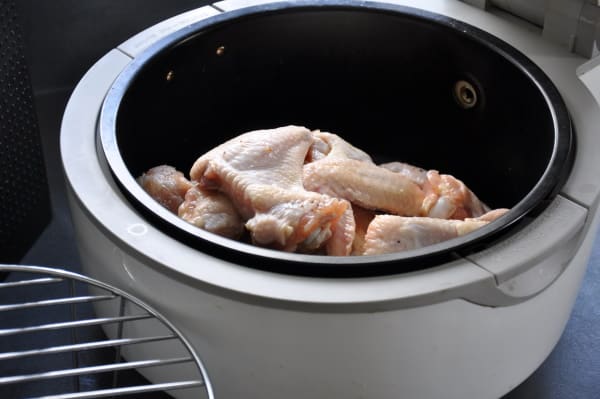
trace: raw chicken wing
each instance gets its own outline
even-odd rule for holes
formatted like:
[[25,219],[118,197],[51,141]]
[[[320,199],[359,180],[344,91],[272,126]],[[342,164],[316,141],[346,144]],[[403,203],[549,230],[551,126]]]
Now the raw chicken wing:
[[336,197],[345,199],[364,208],[374,210],[380,210],[396,214],[411,216],[420,215],[425,195],[419,186],[406,177],[374,164],[368,155],[337,136],[329,133],[315,133],[315,144],[311,152],[311,162],[304,165],[303,176],[303,184],[306,189]]
[[426,217],[404,217],[392,215],[379,215],[375,217],[369,226],[366,234],[363,255],[376,255],[396,252],[419,248],[427,246],[464,235],[484,226],[507,212],[507,209],[498,209],[476,218],[468,218],[464,220],[449,220]]
[[162,165],[152,168],[144,173],[138,178],[138,182],[148,194],[171,212],[176,213],[179,207],[184,200],[185,193],[192,187],[192,183],[185,178],[182,172],[178,171],[173,167],[168,165]]
[[423,202],[425,198],[424,192],[414,183],[407,178],[399,174],[366,162],[350,159],[329,160],[325,159],[304,165],[304,182],[305,189],[345,199],[362,207],[373,210],[379,210],[401,215],[410,216],[420,215]]
[[428,181],[427,176],[427,171],[419,167],[414,166],[407,163],[399,162],[391,162],[389,163],[378,165],[392,171],[400,174],[405,176],[415,183],[421,187]]
[[480,216],[489,211],[490,209],[476,197],[474,193],[461,181],[450,175],[442,174],[435,170],[426,171],[420,168],[400,162],[393,162],[380,165],[380,166],[407,177],[418,185],[425,193],[422,210],[422,214],[430,217],[446,219],[460,219],[471,218]]
[[[192,167],[190,175],[204,189],[218,190],[224,193],[232,200],[246,224],[256,244],[278,248],[288,251],[312,251],[326,244],[329,255],[346,255],[350,253],[353,237],[353,218],[349,217],[350,204],[345,200],[305,190],[302,184],[302,165],[314,140],[311,132],[304,127],[288,126],[275,129],[254,131],[243,134],[217,147],[199,158]],[[332,236],[345,242],[327,245]]]
[[218,192],[202,190],[184,177],[183,173],[168,165],[162,165],[150,169],[137,179],[140,185],[157,201],[172,212],[188,222],[213,233],[230,238],[239,238],[243,231],[243,224],[231,201],[224,195]]
[[222,193],[215,191],[204,190],[197,186],[193,186],[186,193],[184,202],[178,207],[178,216],[190,223],[207,231],[226,237],[236,239],[242,236],[244,229],[244,223],[238,213],[230,199]]

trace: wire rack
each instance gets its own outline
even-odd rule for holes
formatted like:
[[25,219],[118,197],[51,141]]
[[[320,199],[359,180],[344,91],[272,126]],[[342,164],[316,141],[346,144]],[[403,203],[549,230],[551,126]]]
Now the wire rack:
[[204,366],[189,343],[175,327],[155,310],[127,293],[101,282],[67,271],[35,266],[0,265],[0,272],[10,272],[9,278],[0,284],[0,398],[27,398],[62,399],[119,397],[136,398],[167,398],[172,395],[178,398],[213,398],[213,392]]

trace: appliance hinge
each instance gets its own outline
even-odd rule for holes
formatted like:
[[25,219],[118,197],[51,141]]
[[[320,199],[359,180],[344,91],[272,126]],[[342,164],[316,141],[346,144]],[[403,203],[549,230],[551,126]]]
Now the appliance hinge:
[[593,58],[600,55],[600,0],[459,0],[484,10],[495,7],[515,15],[543,28],[543,37],[550,41],[566,46],[571,51],[588,58]]

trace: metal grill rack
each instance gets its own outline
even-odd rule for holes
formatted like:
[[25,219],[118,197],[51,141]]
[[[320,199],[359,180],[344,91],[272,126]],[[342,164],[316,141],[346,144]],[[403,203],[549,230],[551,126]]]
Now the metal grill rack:
[[0,398],[43,398],[62,399],[118,397],[168,398],[170,394],[178,398],[213,398],[212,389],[203,364],[189,343],[173,325],[157,312],[139,300],[118,289],[98,281],[71,272],[43,267],[0,265],[0,271],[10,272],[9,278],[0,285]]

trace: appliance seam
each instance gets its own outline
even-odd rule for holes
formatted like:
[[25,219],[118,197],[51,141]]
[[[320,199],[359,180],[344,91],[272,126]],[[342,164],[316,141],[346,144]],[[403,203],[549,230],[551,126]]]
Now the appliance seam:
[[136,58],[119,47],[117,47],[114,49],[120,52],[133,60],[134,59]]
[[560,195],[566,199],[582,207],[587,211],[591,210],[590,209],[590,205],[585,204],[583,201],[579,200],[572,196],[564,192],[560,192],[559,196]]
[[216,3],[212,3],[214,4],[210,4],[209,6],[215,9],[220,12],[225,12],[227,11],[217,6]]

